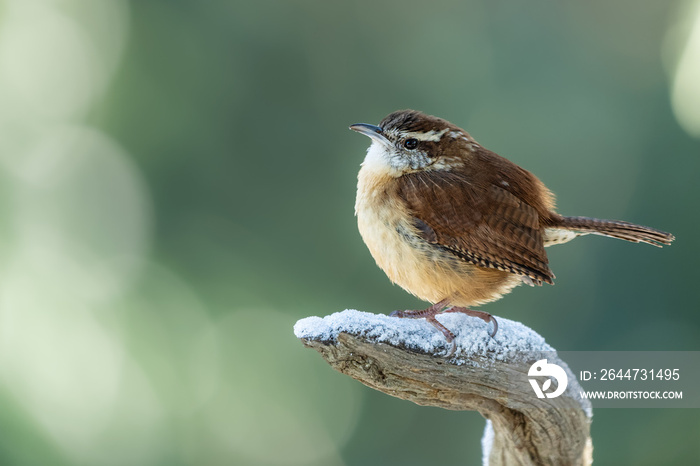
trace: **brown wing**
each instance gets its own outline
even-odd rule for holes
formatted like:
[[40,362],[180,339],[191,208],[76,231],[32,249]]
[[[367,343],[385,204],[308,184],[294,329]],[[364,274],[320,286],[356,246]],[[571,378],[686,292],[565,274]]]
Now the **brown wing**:
[[469,178],[462,174],[443,171],[427,171],[403,175],[399,192],[415,219],[414,224],[422,238],[431,243],[438,245],[460,258],[481,267],[493,268],[532,278],[537,285],[543,282],[552,283],[554,276],[549,267],[540,227],[540,218],[536,209],[505,188],[510,186],[507,182],[498,186],[489,180]]

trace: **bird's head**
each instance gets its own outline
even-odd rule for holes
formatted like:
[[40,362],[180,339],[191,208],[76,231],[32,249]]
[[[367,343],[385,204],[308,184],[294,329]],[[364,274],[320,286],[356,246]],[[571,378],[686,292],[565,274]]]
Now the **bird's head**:
[[467,132],[443,119],[413,110],[400,110],[390,114],[381,121],[378,126],[362,123],[351,125],[350,128],[371,138],[373,142],[362,165],[368,165],[375,170],[380,170],[397,177],[409,173],[426,170],[448,170],[456,165],[461,165],[465,157],[472,152],[476,144]]

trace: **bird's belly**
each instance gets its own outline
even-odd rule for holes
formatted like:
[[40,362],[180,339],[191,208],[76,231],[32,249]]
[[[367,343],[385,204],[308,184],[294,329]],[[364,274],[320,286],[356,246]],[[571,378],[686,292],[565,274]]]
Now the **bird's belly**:
[[448,298],[453,305],[464,306],[472,306],[495,300],[519,283],[519,279],[512,274],[493,269],[478,267],[456,256],[437,245],[429,243],[418,236],[414,228],[409,222],[410,216],[397,205],[376,206],[358,205],[357,211],[359,230],[375,261],[391,280],[413,295],[432,303]]

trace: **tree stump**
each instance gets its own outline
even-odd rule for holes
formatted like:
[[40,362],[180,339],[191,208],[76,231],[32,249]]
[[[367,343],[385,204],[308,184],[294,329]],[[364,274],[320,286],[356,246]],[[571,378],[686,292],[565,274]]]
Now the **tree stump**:
[[[498,318],[499,330],[494,338],[489,338],[487,326],[483,321],[460,314],[438,314],[440,322],[457,334],[456,350],[452,356],[446,357],[451,348],[440,332],[423,319],[404,319],[349,310],[321,318],[311,317],[298,321],[293,330],[305,346],[315,349],[334,369],[384,393],[422,405],[439,407],[452,410],[475,410],[488,419],[482,440],[484,465],[587,465],[592,463],[592,445],[590,435],[591,407],[589,402],[581,398],[576,377],[541,336],[518,322]],[[557,364],[567,374],[568,384],[561,395],[551,398],[546,397],[557,391],[559,379],[537,375],[535,363],[546,359],[546,365]],[[535,380],[545,398],[538,398],[532,380]]]

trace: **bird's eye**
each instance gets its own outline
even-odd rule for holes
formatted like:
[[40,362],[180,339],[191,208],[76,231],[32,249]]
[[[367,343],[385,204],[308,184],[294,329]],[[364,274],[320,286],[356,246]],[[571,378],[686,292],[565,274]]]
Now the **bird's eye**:
[[404,146],[405,148],[410,150],[415,149],[418,145],[418,140],[414,138],[409,138],[404,142]]

